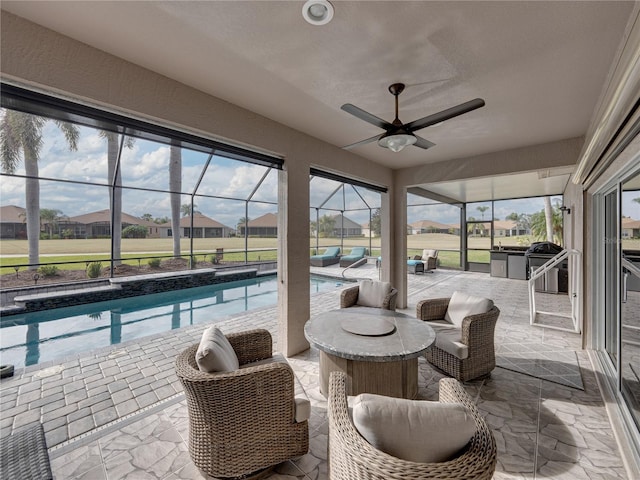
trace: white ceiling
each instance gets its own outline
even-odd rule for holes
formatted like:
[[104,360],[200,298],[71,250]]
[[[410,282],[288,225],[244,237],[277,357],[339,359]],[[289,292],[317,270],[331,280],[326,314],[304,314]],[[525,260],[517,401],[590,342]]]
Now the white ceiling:
[[487,102],[485,107],[420,131],[419,135],[437,144],[427,151],[413,146],[395,154],[372,143],[352,151],[394,169],[537,144],[584,135],[633,8],[633,2],[607,1],[600,2],[368,1],[334,1],[335,17],[327,26],[313,26],[302,20],[302,1],[123,2],[81,1],[24,2],[2,0],[3,9],[338,146],[350,144],[383,132],[339,109],[342,104],[351,103],[388,121],[394,120],[393,99],[386,88],[399,81],[408,85],[400,100],[400,119],[405,123],[480,96]]

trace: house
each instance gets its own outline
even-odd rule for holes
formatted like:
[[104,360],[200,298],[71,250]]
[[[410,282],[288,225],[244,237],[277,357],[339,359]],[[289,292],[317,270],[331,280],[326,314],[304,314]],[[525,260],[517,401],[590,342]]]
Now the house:
[[[625,459],[630,479],[640,470],[640,397],[637,393],[637,328],[622,292],[626,261],[620,254],[622,236],[635,235],[633,227],[619,231],[620,219],[631,214],[619,200],[623,192],[638,191],[640,172],[640,71],[637,60],[640,49],[640,10],[637,2],[612,0],[600,2],[336,2],[335,15],[329,25],[310,25],[301,18],[299,2],[2,2],[1,35],[3,105],[33,113],[55,111],[59,118],[73,118],[92,126],[107,122],[117,131],[131,130],[163,145],[188,144],[192,151],[225,155],[278,170],[278,219],[263,231],[278,236],[279,314],[278,350],[291,357],[310,348],[302,328],[310,316],[309,270],[310,176],[363,186],[381,196],[381,279],[394,284],[399,309],[407,307],[407,193],[455,206],[550,195],[563,196],[564,246],[581,256],[572,301],[577,307],[584,367],[595,371],[608,396],[606,412],[594,423],[612,422]],[[543,473],[531,469],[526,475],[565,474],[564,467],[582,462],[579,477],[610,475],[607,451],[582,455],[569,425],[561,423],[530,434],[545,437],[545,446],[559,444]],[[475,268],[468,258],[465,234],[460,236],[460,268]],[[582,419],[562,412],[562,399],[552,398],[553,409],[572,425]],[[252,192],[245,174],[228,180],[247,189],[239,203]],[[411,132],[395,136],[394,117]],[[149,190],[168,185],[166,171]],[[508,307],[517,308],[528,301],[519,297]],[[523,455],[538,448],[530,443],[522,447]],[[623,465],[616,472],[625,477]]]
[[[196,213],[193,217],[193,236],[191,233],[191,216],[180,217],[180,238],[225,238],[231,236],[233,229],[224,225],[213,219],[200,213]],[[172,225],[170,221],[155,227],[159,230],[159,238],[168,238],[172,237]]]
[[238,224],[238,236],[245,236],[245,229],[248,233],[248,236],[259,237],[277,237],[278,233],[277,215],[273,213],[267,213],[259,217],[249,221],[248,224]]
[[341,214],[331,216],[334,222],[334,226],[332,236],[335,237],[361,237],[363,234],[361,225],[354,221]]
[[411,234],[438,233],[451,233],[452,226],[429,220],[422,220],[409,224],[411,230]]
[[[107,238],[111,236],[111,211],[108,209],[98,211],[80,215],[65,218],[58,222],[58,227],[60,231],[71,230],[71,238]],[[152,222],[122,212],[121,217],[122,231],[129,226],[143,226],[149,229],[149,236],[157,236],[157,232],[151,233],[152,229],[159,227]]]
[[494,234],[495,237],[512,237],[516,236],[527,235],[531,233],[530,229],[522,228],[523,227],[518,228],[517,222],[509,220],[496,220],[493,222]]
[[621,218],[621,228],[622,238],[631,239],[635,239],[640,238],[640,220],[635,220],[631,218]]
[[26,211],[23,207],[19,207],[14,205],[0,206],[0,239],[27,239],[26,223]]

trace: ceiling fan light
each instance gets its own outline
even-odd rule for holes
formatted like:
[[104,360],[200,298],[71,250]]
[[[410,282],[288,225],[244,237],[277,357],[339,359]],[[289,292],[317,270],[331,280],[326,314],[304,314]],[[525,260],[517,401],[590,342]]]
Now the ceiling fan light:
[[327,0],[308,0],[303,6],[302,13],[305,20],[312,25],[324,25],[330,22],[334,14],[334,9],[331,3]]
[[412,145],[416,143],[417,139],[414,135],[407,133],[399,133],[391,135],[385,135],[378,140],[378,144],[382,147],[387,148],[396,153],[401,151],[406,147]]

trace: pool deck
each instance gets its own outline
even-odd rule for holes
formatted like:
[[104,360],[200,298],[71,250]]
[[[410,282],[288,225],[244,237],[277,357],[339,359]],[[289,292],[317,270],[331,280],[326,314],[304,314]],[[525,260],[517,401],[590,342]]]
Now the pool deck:
[[[0,381],[0,436],[4,437],[31,423],[41,422],[44,428],[55,479],[204,479],[188,457],[188,419],[182,388],[174,372],[174,361],[179,351],[199,341],[204,325],[196,325],[110,347],[87,354],[22,369],[14,377]],[[409,275],[409,308],[403,312],[415,315],[415,304],[421,299],[449,296],[455,289],[492,298],[501,311],[496,330],[497,352],[527,352],[544,355],[556,372],[546,379],[497,367],[489,378],[464,384],[489,422],[498,443],[496,479],[519,478],[634,479],[625,468],[588,353],[580,349],[580,335],[529,326],[526,282],[492,277],[486,274],[466,273],[439,269],[429,275]],[[281,464],[270,479],[327,479],[326,447],[327,437],[326,399],[318,392],[318,350],[310,349],[288,360],[311,398],[310,452],[299,459]],[[225,333],[255,328],[268,328],[277,343],[277,307],[272,306],[224,318],[217,322]],[[419,399],[437,399],[437,381],[444,376],[421,358],[419,362]],[[552,380],[563,375],[564,361],[555,354],[571,357],[579,367],[584,390],[563,385]],[[311,295],[311,315],[339,307],[339,288],[329,292]],[[347,277],[378,278],[376,266],[369,264],[346,272]],[[560,295],[545,295],[544,301],[557,310],[567,310],[567,297]],[[311,268],[314,273],[341,275],[342,267]]]

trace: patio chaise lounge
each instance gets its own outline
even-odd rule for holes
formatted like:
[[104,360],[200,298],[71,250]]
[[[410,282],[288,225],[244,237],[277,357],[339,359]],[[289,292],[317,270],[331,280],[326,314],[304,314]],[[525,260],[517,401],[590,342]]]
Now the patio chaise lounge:
[[364,258],[367,253],[367,249],[364,247],[353,247],[349,255],[342,256],[339,261],[340,267],[346,267],[351,265]]
[[311,266],[322,267],[334,264],[339,263],[340,259],[339,255],[340,253],[340,247],[330,247],[325,250],[323,254],[315,255],[311,256],[310,260]]

